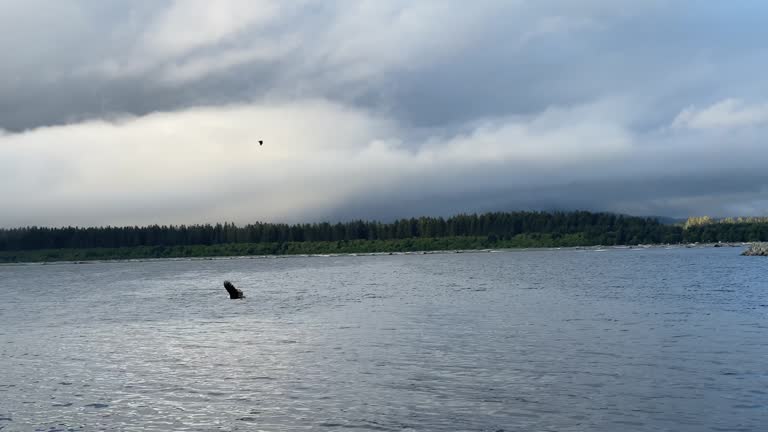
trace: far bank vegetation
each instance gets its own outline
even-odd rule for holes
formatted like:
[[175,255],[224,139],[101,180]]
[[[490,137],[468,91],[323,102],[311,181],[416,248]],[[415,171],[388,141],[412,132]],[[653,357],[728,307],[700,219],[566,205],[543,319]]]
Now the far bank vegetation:
[[233,223],[194,225],[164,225],[107,227],[25,227],[0,230],[0,262],[60,261],[111,259],[261,255],[395,252],[498,248],[515,248],[700,243],[768,241],[768,218],[732,218],[717,220],[705,216],[690,218],[683,224],[664,224],[657,219],[602,213],[580,212],[498,212],[479,214],[461,214],[449,218],[429,217],[402,219],[390,222],[366,221],[361,220],[335,223],[294,224],[256,223],[239,226]]

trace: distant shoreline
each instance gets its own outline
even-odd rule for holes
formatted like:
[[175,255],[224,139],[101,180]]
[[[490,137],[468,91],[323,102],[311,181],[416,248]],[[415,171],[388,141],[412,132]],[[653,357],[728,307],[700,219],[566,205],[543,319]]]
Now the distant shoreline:
[[[3,261],[4,257],[0,254],[0,266],[27,265],[56,265],[79,264],[147,262],[174,261],[202,261],[248,259],[306,258],[348,257],[359,256],[390,256],[423,255],[467,254],[548,251],[580,251],[635,250],[664,249],[677,249],[734,248],[748,248],[752,242],[732,242],[730,243],[710,243],[623,245],[557,246],[489,248],[465,249],[417,250],[407,251],[357,252],[316,253],[312,254],[292,253],[256,255],[222,255],[188,256],[146,257],[122,258],[99,258],[67,260],[31,261]],[[89,250],[76,250],[76,252],[84,252]]]
[[584,247],[593,248],[616,247],[682,247],[700,244],[746,246],[748,242],[768,241],[768,220],[731,220],[718,222],[708,218],[691,218],[683,225],[665,225],[655,219],[584,211],[566,212],[527,212],[523,211],[456,215],[445,219],[441,217],[423,217],[397,220],[391,222],[363,221],[308,223],[303,224],[257,223],[239,226],[232,223],[196,225],[97,227],[30,227],[0,230],[0,263],[45,262],[78,262],[170,258],[202,258],[253,256],[319,256],[333,254],[444,253],[458,251]]

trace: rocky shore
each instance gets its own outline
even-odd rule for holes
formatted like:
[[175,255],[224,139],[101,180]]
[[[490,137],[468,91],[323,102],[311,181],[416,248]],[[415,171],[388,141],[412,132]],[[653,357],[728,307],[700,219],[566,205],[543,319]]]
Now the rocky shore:
[[768,256],[768,243],[753,243],[741,254],[747,256]]

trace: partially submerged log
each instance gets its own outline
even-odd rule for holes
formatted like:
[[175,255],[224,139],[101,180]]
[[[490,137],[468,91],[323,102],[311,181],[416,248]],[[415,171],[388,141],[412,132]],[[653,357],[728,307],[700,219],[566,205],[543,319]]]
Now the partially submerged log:
[[744,256],[768,256],[768,243],[753,243],[741,254]]
[[224,286],[230,296],[230,299],[240,299],[245,298],[245,297],[242,291],[234,286],[230,281],[224,281]]

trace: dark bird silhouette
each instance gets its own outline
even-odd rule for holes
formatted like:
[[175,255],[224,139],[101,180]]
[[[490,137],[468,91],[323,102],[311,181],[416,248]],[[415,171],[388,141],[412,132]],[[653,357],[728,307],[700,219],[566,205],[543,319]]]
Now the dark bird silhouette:
[[259,142],[260,146],[263,145],[263,141],[261,140],[257,141]]
[[224,281],[224,286],[230,296],[230,299],[240,299],[245,298],[245,297],[242,291],[234,286],[230,281]]

